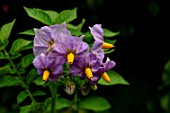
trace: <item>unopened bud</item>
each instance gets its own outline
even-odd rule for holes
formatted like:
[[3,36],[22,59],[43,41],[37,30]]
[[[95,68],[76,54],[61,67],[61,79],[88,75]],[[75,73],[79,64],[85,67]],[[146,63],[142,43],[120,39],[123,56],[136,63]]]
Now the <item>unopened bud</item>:
[[90,84],[91,89],[95,91],[96,89],[97,91],[97,85],[95,84],[91,85]]
[[65,90],[67,94],[72,95],[74,92],[75,91],[75,87],[76,87],[74,82],[73,81],[70,81],[66,82],[66,90]]
[[90,87],[89,87],[85,84],[81,87],[81,91],[82,95],[86,96],[89,92],[90,91]]

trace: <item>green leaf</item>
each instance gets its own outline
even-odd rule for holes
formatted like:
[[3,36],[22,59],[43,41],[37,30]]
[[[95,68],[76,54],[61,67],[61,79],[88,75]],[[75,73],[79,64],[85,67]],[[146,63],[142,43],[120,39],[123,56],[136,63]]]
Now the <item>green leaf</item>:
[[2,52],[0,52],[0,59],[8,59],[7,55]]
[[[69,100],[65,98],[59,98],[56,100],[55,109],[56,110],[60,110],[64,108],[70,107],[72,104],[73,103]],[[45,105],[48,112],[49,111],[51,106],[52,98],[51,96],[49,99],[48,97],[45,101]]]
[[92,34],[91,35],[90,31],[86,31],[88,32],[85,32],[85,38],[84,36],[83,41],[87,42],[89,44],[93,44],[94,40]]
[[67,27],[70,31],[72,35],[77,36],[83,35],[83,33],[81,31],[83,26],[85,22],[85,19],[83,19],[81,23],[79,25],[75,26],[71,24],[67,24]]
[[56,104],[55,109],[58,110],[69,107],[72,105],[72,102],[69,100],[65,98],[59,98],[56,100]]
[[35,33],[33,29],[31,29],[24,31],[19,33],[19,34],[30,35],[35,35]]
[[21,54],[15,54],[11,56],[12,61],[13,60],[16,59],[21,56],[23,55]]
[[21,108],[20,113],[30,113],[31,107],[31,105],[26,105],[22,107]]
[[42,91],[38,90],[39,91],[36,91],[31,95],[35,96],[39,96],[46,95],[46,93]]
[[115,51],[115,49],[104,49],[105,54],[109,54]]
[[0,40],[2,44],[7,45],[9,36],[13,27],[13,26],[15,22],[15,18],[13,21],[2,26],[0,32]]
[[101,97],[89,97],[87,98],[83,99],[85,100],[80,101],[79,106],[79,108],[84,109],[96,111],[103,111],[111,108],[111,106],[107,100]]
[[0,67],[0,75],[4,75],[8,74],[12,71],[9,66],[2,66],[4,67]]
[[112,40],[108,39],[104,39],[105,42],[108,43],[115,45],[113,44],[115,44],[117,40],[116,39]]
[[34,46],[33,45],[32,41],[23,39],[22,38],[18,38],[20,39],[17,39],[14,41],[10,50],[10,53],[13,55],[18,53],[23,50],[30,49]]
[[160,8],[158,4],[158,3],[155,2],[157,1],[151,1],[149,4],[149,9],[150,13],[154,16],[158,16],[157,15],[159,12]]
[[56,19],[57,19],[58,13],[54,11],[50,10],[44,10],[45,13],[49,15],[51,20],[52,24],[54,24]]
[[27,72],[26,71],[24,68],[19,68],[18,71],[19,74],[23,74]]
[[35,68],[31,69],[31,70],[28,74],[26,78],[26,83],[29,84],[36,78],[38,77],[38,74],[36,69]]
[[16,76],[4,75],[6,76],[1,76],[0,79],[0,88],[5,87],[13,86],[17,86],[22,85],[22,81],[17,77]]
[[24,7],[24,8],[29,16],[47,25],[51,25],[51,20],[49,15],[42,10],[37,8],[30,8]]
[[162,108],[167,111],[169,109],[170,99],[170,94],[165,94],[164,96],[160,98],[160,103]]
[[31,108],[30,113],[43,113],[44,110],[42,109],[44,108],[43,103],[33,102],[31,104]]
[[33,82],[37,85],[43,86],[45,82],[42,80],[42,76],[38,76]]
[[99,78],[101,79],[98,81],[98,84],[105,85],[113,85],[120,84],[125,85],[129,85],[129,83],[123,78],[122,77],[120,74],[112,70],[110,70],[106,73],[109,75],[110,79],[110,83],[107,83],[106,80],[105,82],[103,78]]
[[17,103],[19,104],[25,100],[28,95],[29,94],[25,91],[23,91],[19,93],[17,97]]
[[4,50],[5,48],[5,47],[0,41],[0,51]]
[[76,17],[77,19],[77,8],[75,8],[71,10],[65,10],[59,13],[56,20],[55,19],[55,24],[60,24],[64,22],[68,22],[67,23],[75,19]]
[[120,32],[113,32],[105,28],[103,28],[104,33],[104,37],[113,37],[120,34]]
[[21,59],[21,63],[20,63],[22,68],[26,68],[27,67],[31,64],[32,64],[34,57],[34,55],[33,54],[29,54],[25,56]]
[[164,85],[170,85],[170,58],[169,61],[164,65],[164,69],[162,74],[162,78]]

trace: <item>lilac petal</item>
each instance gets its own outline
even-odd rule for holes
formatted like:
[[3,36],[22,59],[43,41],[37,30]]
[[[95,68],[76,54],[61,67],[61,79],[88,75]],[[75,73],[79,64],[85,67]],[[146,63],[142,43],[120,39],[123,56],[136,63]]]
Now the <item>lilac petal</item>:
[[34,58],[33,63],[36,68],[40,69],[44,67],[45,60],[46,58],[45,59],[45,54],[42,53],[42,54]]
[[95,41],[92,47],[92,51],[95,52],[97,52],[101,50],[102,48],[103,41],[103,37],[104,33],[102,27],[101,29],[101,24],[96,24],[92,27],[93,28],[89,27],[92,35],[93,35]]
[[53,64],[52,74],[54,75],[58,74],[62,74],[63,73],[63,69],[62,65],[55,62],[54,66]]
[[90,54],[94,56],[93,60],[90,61],[91,66],[92,64],[92,69],[94,70],[98,70],[98,68],[102,65],[104,56],[104,51],[102,50],[100,51],[98,51],[100,52],[96,54],[93,52]]
[[99,52],[98,50],[97,57],[99,61],[99,63],[101,63],[102,65],[105,54],[103,50],[100,50]]
[[82,72],[83,74],[81,67],[77,64],[75,63],[71,65],[69,69],[70,74],[74,76],[82,76]]
[[55,37],[55,39],[59,37],[67,36],[67,35],[71,36],[71,32],[66,28],[66,22],[65,22],[61,24],[52,25],[51,27],[52,31],[51,29],[52,37]]
[[54,45],[52,49],[53,52],[56,52],[61,55],[65,55],[66,53],[66,48],[63,48],[63,47],[62,43],[54,43]]
[[34,45],[33,50],[34,56],[37,56],[41,54],[42,53],[47,54],[47,48],[49,47],[41,46],[37,46],[35,47]]
[[99,39],[95,39],[95,41],[92,47],[92,51],[95,52],[97,52],[101,50],[102,48],[103,41],[102,41]]
[[100,75],[98,74],[94,74],[93,72],[93,80],[92,81],[88,79],[90,85],[91,84],[92,86],[92,84],[96,84],[100,78]]
[[97,58],[97,54],[91,53],[89,55],[89,62],[92,67],[97,61],[99,59]]
[[90,62],[89,57],[90,53],[86,53],[86,54],[79,56],[76,57],[74,63],[75,63],[81,67],[83,68],[84,67],[85,68],[89,63]]
[[99,40],[103,41],[103,35],[104,35],[102,27],[101,29],[101,24],[96,24],[92,27],[93,28],[89,27],[91,31],[91,33],[94,37],[95,41],[97,39],[101,39]]
[[87,52],[88,52],[89,48],[87,43],[83,42],[82,40],[84,36],[80,36],[82,37],[75,37],[72,43],[73,45],[73,46],[72,50],[76,50],[76,54],[80,54],[78,55],[83,54]]
[[106,70],[107,71],[114,67],[116,64],[114,61],[107,60],[106,63],[103,64],[103,65]]
[[38,74],[41,75],[45,72],[41,69],[37,69]]
[[60,64],[64,64],[66,61],[67,60],[65,56],[57,53],[55,52],[51,52],[49,56],[51,58],[55,59],[57,63],[58,62]]
[[59,37],[57,41],[54,45],[53,50],[60,54],[67,54],[65,53],[69,50],[72,50],[73,46],[72,48],[73,44],[72,43],[74,39],[74,37],[70,36],[62,36],[64,37]]
[[44,27],[42,27],[42,28],[38,30],[39,29],[34,29],[35,33],[34,44],[34,46],[41,46],[48,47],[49,46],[48,42],[52,42],[53,40],[50,34],[50,31],[46,31],[46,28],[44,31],[44,28],[48,27],[46,26]]
[[61,74],[62,75],[55,75],[51,74],[49,78],[49,79],[51,82],[55,82],[59,79],[65,77]]
[[[35,33],[34,44],[34,49],[33,51],[35,56],[36,56],[41,53],[43,52],[43,53],[47,52],[48,49],[52,46],[51,44],[55,43],[57,41],[58,37],[62,37],[64,36],[71,35],[70,31],[68,31],[66,27],[66,23],[64,23],[62,24],[55,25],[49,26],[45,26],[41,28],[38,30],[39,29],[34,29]],[[40,49],[43,48],[43,50]]]

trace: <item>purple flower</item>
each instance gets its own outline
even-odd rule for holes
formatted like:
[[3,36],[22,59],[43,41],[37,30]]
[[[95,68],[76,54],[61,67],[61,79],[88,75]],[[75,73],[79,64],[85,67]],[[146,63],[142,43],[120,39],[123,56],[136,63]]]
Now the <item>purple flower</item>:
[[110,82],[110,79],[106,72],[114,67],[116,63],[114,61],[110,61],[110,60],[111,59],[107,58],[106,62],[101,65],[103,66],[99,67],[99,69],[93,72],[93,77],[94,75],[93,80],[94,81],[89,81],[90,84],[96,84],[100,78],[101,76],[106,82]]
[[95,41],[92,48],[92,51],[98,53],[100,50],[101,52],[102,47],[104,49],[109,49],[115,46],[112,46],[114,45],[104,42],[103,36],[104,38],[104,33],[102,27],[101,29],[101,24],[96,24],[92,27],[89,27],[90,30],[92,35],[93,35]]
[[93,53],[86,53],[85,55],[78,57],[72,65],[70,65],[70,70],[69,68],[70,74],[72,74],[74,76],[79,76],[83,78],[85,78],[86,75],[88,79],[92,81],[93,81],[94,77],[93,76],[93,71],[98,69],[98,68],[101,66],[97,64],[96,66],[96,64],[98,60],[97,55]]
[[60,37],[59,36],[57,42],[54,44],[53,51],[56,55],[57,56],[61,56],[63,57],[62,62],[64,62],[65,64],[66,60],[69,64],[72,64],[74,60],[75,58],[76,60],[76,57],[86,54],[89,50],[88,44],[82,41],[82,40],[84,36],[78,37],[74,37],[69,35],[65,36],[67,35]]
[[34,29],[35,32],[34,45],[33,51],[35,56],[42,54],[40,53],[45,53],[45,54],[53,51],[52,50],[54,43],[59,39],[57,38],[62,37],[67,35],[71,35],[70,31],[68,31],[66,27],[66,23],[64,21],[64,23],[56,25],[46,26],[42,27],[39,29]]
[[61,76],[63,72],[62,64],[61,66],[60,61],[60,57],[59,57],[56,59],[52,59],[50,56],[50,54],[46,55],[44,53],[40,53],[42,54],[36,57],[35,58],[33,61],[34,66],[37,68],[38,74],[41,74],[39,75],[43,74],[43,80],[46,81],[47,81],[48,77],[50,81],[54,82],[63,76]]

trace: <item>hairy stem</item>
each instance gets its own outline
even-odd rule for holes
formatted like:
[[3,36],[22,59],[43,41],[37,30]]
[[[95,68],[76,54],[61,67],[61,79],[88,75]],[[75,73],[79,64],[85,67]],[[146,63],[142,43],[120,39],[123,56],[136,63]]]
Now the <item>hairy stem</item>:
[[28,94],[30,98],[32,101],[33,102],[35,102],[35,100],[30,91],[27,84],[24,82],[19,72],[18,72],[16,67],[13,61],[9,55],[5,48],[4,47],[4,52],[8,59],[13,68],[16,72],[16,73],[21,81],[23,86]]

